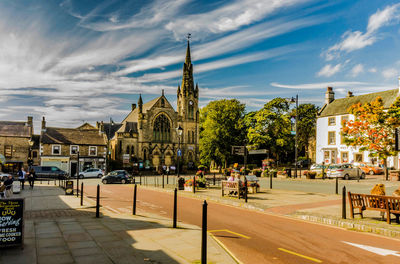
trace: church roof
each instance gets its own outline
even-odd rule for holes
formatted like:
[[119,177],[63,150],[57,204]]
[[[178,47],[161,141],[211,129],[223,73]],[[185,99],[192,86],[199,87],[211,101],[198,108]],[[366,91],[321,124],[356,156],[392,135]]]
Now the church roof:
[[64,128],[46,127],[46,131],[42,133],[41,138],[41,144],[66,144],[87,145],[106,145],[105,135],[100,133],[97,129],[88,129],[68,128]]
[[26,122],[5,121],[0,121],[0,136],[5,136],[24,137],[30,137],[30,130],[28,126],[27,127]]
[[381,97],[383,101],[384,107],[386,109],[390,107],[390,106],[396,99],[399,94],[399,89],[389,90],[356,96],[348,97],[344,98],[336,99],[329,104],[324,105],[319,114],[319,117],[323,117],[348,114],[348,109],[353,105],[357,103],[362,103],[360,104],[368,103],[374,101],[377,97]]

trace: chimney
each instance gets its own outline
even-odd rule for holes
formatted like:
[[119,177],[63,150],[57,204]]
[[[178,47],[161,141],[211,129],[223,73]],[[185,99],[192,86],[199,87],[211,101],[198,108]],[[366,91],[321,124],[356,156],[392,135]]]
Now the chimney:
[[102,120],[99,124],[99,134],[105,133],[104,132],[104,124]]
[[136,104],[132,104],[132,110],[133,112],[136,108]]
[[353,94],[353,92],[349,91],[348,91],[347,96],[347,98],[355,96]]
[[33,117],[32,116],[28,116],[27,119],[27,126],[32,127],[33,125]]
[[327,87],[327,90],[325,94],[325,104],[329,104],[334,101],[334,95],[333,88],[331,87]]
[[42,132],[46,132],[46,123],[45,118],[43,115],[42,121],[41,130]]

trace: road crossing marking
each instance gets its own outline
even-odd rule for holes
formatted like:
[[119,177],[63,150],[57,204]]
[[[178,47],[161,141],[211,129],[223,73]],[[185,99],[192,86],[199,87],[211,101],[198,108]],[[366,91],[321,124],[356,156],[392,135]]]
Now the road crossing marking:
[[211,230],[207,231],[210,233],[219,232],[226,232],[242,237],[248,239],[250,239],[250,237],[245,235],[240,234],[229,230],[227,229],[224,229],[220,230]]
[[287,253],[294,255],[310,260],[318,263],[322,263],[322,261],[318,259],[303,255],[289,250],[281,248],[279,248],[277,249]]
[[376,247],[368,246],[360,244],[353,243],[344,241],[341,242],[360,248],[364,250],[369,251],[382,256],[386,256],[391,255],[395,256],[400,257],[400,252]]

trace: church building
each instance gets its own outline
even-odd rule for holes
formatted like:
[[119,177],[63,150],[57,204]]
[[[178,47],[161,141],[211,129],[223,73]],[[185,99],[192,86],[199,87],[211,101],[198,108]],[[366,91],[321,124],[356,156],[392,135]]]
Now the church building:
[[[194,86],[193,71],[193,66],[191,62],[190,47],[189,39],[187,45],[186,58],[183,67],[183,76],[181,85],[177,89],[177,111],[172,107],[170,103],[164,95],[164,90],[160,96],[148,102],[144,103],[140,94],[137,104],[132,104],[132,110],[121,123],[119,128],[110,139],[110,149],[111,159],[121,162],[126,168],[137,162],[143,162],[144,166],[156,168],[163,165],[169,166],[178,164],[178,151],[180,155],[180,162],[181,166],[193,167],[198,160],[199,152],[198,148],[199,132],[199,113],[198,102],[199,92],[198,85]],[[179,127],[182,135],[179,136],[178,129]]]

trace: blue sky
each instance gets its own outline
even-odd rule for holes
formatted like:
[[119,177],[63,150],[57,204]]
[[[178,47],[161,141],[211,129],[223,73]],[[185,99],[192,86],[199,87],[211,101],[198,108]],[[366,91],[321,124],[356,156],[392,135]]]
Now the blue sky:
[[246,104],[248,111],[256,110],[275,97],[291,97],[299,94],[300,103],[310,102],[322,106],[326,86],[333,86],[336,98],[344,97],[348,91],[359,94],[397,88],[400,63],[400,1],[377,1],[241,0],[198,1],[192,0],[106,0],[67,0],[63,1],[31,0],[5,0],[0,3],[0,120],[25,120],[27,115],[33,115],[36,128],[42,116],[46,116],[49,126],[75,127],[85,122],[113,119],[120,122],[129,111],[132,103],[136,103],[140,92],[146,101],[160,95],[162,88],[172,104],[176,106],[176,89],[181,80],[186,44],[186,34],[190,32],[195,82],[199,83],[201,107],[213,100],[235,98]]

